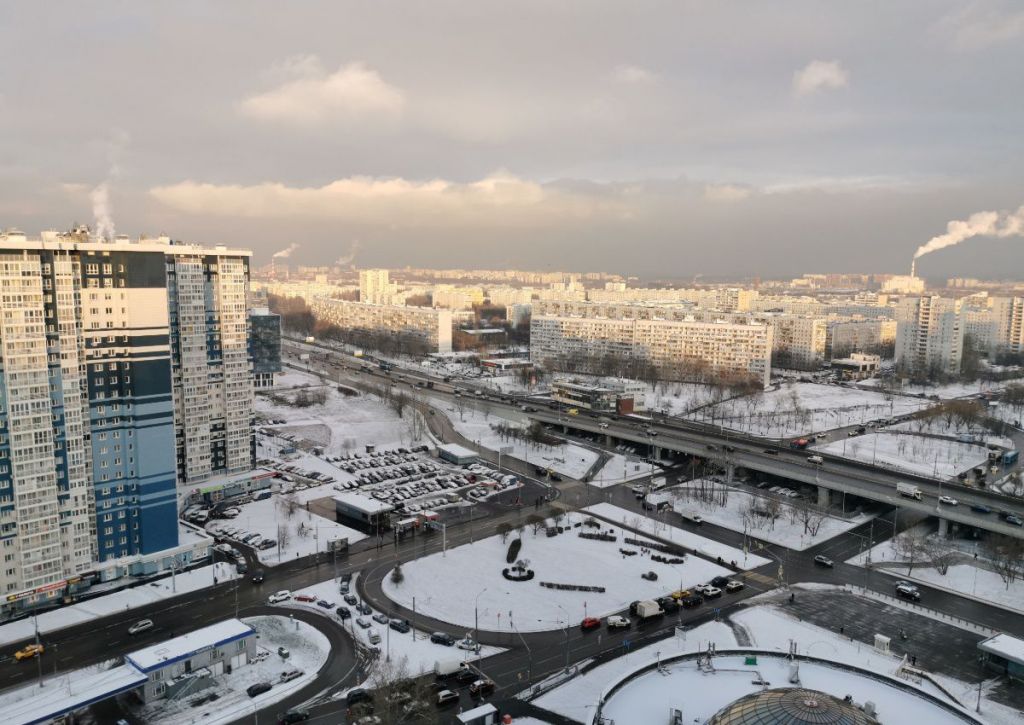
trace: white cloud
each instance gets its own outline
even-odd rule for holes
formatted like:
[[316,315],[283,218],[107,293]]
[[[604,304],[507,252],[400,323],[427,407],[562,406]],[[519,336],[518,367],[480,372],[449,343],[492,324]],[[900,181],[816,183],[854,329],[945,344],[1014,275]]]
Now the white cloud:
[[506,173],[496,173],[474,182],[461,183],[438,179],[415,181],[399,178],[348,177],[319,187],[296,188],[277,183],[250,185],[220,185],[188,181],[151,189],[151,196],[175,210],[199,215],[257,218],[343,219],[352,222],[410,226],[459,226],[471,224],[497,224],[520,226],[586,218],[622,210],[616,198],[583,195],[571,189],[524,180]]
[[794,93],[799,96],[809,95],[819,91],[843,88],[848,84],[848,73],[838,61],[828,61],[814,60],[802,69],[794,73],[793,84]]
[[617,66],[612,72],[611,77],[614,82],[630,85],[649,85],[654,83],[657,79],[656,75],[652,72],[640,66],[626,64]]
[[291,78],[271,90],[248,97],[240,103],[240,112],[255,119],[299,125],[315,125],[335,121],[350,121],[368,118],[376,119],[397,117],[403,110],[405,103],[404,95],[400,90],[384,81],[377,72],[361,63],[352,63],[341,66],[336,72],[328,73],[314,56],[296,56],[285,61],[276,71]]
[[949,38],[954,48],[964,51],[977,51],[1020,38],[1024,37],[1024,10],[1013,11],[993,7],[989,4],[984,4],[975,2],[945,16],[937,23],[936,28],[939,34]]
[[709,201],[724,202],[738,201],[748,198],[753,192],[752,187],[735,184],[710,184],[705,186],[703,195],[705,199]]

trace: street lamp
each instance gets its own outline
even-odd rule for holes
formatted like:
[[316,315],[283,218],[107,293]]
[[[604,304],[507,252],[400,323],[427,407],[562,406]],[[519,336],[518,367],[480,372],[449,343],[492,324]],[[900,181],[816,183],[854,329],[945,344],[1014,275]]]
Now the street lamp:
[[555,604],[562,611],[565,616],[565,641],[566,645],[565,654],[565,670],[568,671],[569,667],[570,650],[569,649],[569,616],[566,610],[561,605]]
[[474,603],[474,639],[479,652],[479,636],[478,613],[478,602],[481,595],[487,591],[486,587],[476,595]]

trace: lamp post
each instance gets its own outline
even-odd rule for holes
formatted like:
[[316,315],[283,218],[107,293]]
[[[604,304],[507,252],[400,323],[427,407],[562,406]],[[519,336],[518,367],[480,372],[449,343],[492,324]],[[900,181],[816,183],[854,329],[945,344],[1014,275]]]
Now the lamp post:
[[481,595],[487,591],[486,587],[476,595],[474,603],[474,640],[479,651],[479,635],[478,612],[478,602]]
[[565,670],[569,670],[569,660],[570,656],[569,641],[569,616],[566,610],[560,605],[555,605],[562,611],[565,616],[564,624],[565,640],[566,647],[565,652]]

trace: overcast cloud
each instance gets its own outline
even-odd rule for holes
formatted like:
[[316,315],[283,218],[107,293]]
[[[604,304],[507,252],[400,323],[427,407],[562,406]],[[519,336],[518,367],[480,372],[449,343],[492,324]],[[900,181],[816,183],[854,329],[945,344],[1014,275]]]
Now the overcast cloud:
[[[390,2],[8,3],[0,7],[0,226],[35,231],[93,219],[93,199],[104,200],[119,234],[168,233],[177,238],[252,247],[258,263],[294,243],[293,263],[325,264],[348,254],[358,239],[357,264],[604,270],[659,277],[727,274],[773,276],[824,270],[905,271],[916,248],[974,213],[1016,211],[1024,201],[1024,12],[1016,2],[929,0],[865,3],[778,0],[772,3],[694,2]],[[918,271],[931,276],[1017,274],[1024,263],[1024,239],[992,236],[939,251],[921,260]]]

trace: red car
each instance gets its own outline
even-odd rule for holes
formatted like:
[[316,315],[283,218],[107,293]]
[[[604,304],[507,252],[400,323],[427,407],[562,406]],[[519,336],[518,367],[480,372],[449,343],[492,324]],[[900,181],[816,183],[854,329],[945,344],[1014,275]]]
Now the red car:
[[316,600],[318,599],[314,596],[302,594],[293,597],[293,600],[299,602],[305,602],[309,603],[318,601]]
[[599,629],[601,626],[601,620],[597,618],[591,617],[587,617],[582,620],[580,627],[583,631],[587,631],[595,629]]

